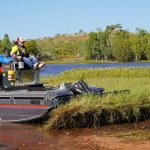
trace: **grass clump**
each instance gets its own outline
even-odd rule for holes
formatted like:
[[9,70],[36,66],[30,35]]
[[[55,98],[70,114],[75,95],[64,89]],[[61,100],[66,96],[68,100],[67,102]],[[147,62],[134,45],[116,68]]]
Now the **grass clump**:
[[63,81],[71,82],[76,81],[84,74],[87,82],[91,85],[99,86],[100,87],[104,87],[106,91],[118,90],[125,89],[130,89],[131,93],[127,95],[112,95],[105,97],[100,97],[92,95],[86,95],[75,98],[68,103],[59,107],[52,112],[48,121],[44,128],[48,130],[51,128],[59,129],[66,128],[72,128],[93,127],[97,127],[102,125],[116,123],[120,123],[140,121],[146,119],[150,119],[150,82],[149,75],[150,77],[150,72],[148,68],[130,68],[126,69],[86,69],[70,71],[66,72],[55,77],[51,77],[43,80],[51,81],[49,83],[56,85]]
[[85,96],[76,98],[69,103],[65,105],[63,105],[54,110],[50,117],[49,121],[48,122],[45,126],[46,129],[53,128],[57,129],[68,128],[75,128],[92,127],[96,127],[107,124],[117,123],[121,123],[139,121],[144,119],[149,118],[150,112],[148,112],[149,108],[147,111],[142,111],[145,110],[146,107],[150,108],[150,100],[146,101],[148,102],[142,101],[138,102],[134,101],[135,102],[129,101],[123,101],[123,99],[124,95],[121,99],[121,95],[117,98],[121,100],[121,102],[113,101],[113,98],[115,101],[115,96],[112,97],[100,98],[96,96],[91,96],[87,95]]
[[140,140],[138,139],[145,140],[150,140],[150,131],[145,129],[141,129],[143,130],[139,130],[133,131],[134,130],[123,132],[124,133],[120,133],[116,136],[118,137],[121,138],[134,139]]
[[82,78],[83,78],[87,81],[92,81],[89,83],[95,83],[94,81],[98,80],[99,81],[103,81],[110,78],[132,78],[130,79],[137,78],[150,78],[150,69],[148,68],[116,68],[102,69],[92,68],[88,69],[84,68],[85,69],[81,68],[82,69],[78,69],[67,71],[56,76],[46,77],[47,78],[42,78],[42,81],[47,82],[49,82],[50,85],[56,85],[60,84],[60,83],[65,81],[66,82],[71,82],[76,81]]

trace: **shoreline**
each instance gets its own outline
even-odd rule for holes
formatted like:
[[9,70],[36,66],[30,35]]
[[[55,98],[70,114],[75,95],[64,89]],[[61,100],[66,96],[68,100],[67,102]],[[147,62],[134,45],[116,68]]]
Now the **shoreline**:
[[65,129],[84,128],[96,128],[108,125],[118,124],[122,125],[121,124],[129,123],[127,124],[138,122],[146,121],[150,120],[150,105],[132,106],[134,104],[128,104],[127,106],[125,105],[121,105],[118,107],[112,106],[114,107],[106,106],[108,107],[102,106],[102,108],[97,108],[95,111],[92,107],[91,110],[83,110],[85,109],[84,107],[80,108],[79,108],[75,106],[74,107],[73,109],[68,110],[62,106],[59,110],[59,107],[57,112],[57,110],[54,110],[50,116],[48,121],[44,126],[43,130],[50,131],[48,130],[54,129],[58,130],[61,129]]
[[150,84],[150,70],[146,68],[147,69],[140,69],[80,69],[66,72],[57,76],[46,78],[44,82],[48,82],[52,85],[58,85],[65,81],[70,82],[77,81],[84,75],[86,81],[88,85],[104,88],[106,92],[117,90],[121,90],[130,89],[130,94],[125,94],[111,95],[102,97],[90,94],[86,94],[82,96],[73,99],[68,103],[64,105],[59,106],[58,108],[53,111],[48,122],[45,126],[45,129],[48,130],[52,128],[57,129],[72,128],[95,127],[100,126],[104,124],[121,123],[141,121],[145,119],[149,119],[150,113],[150,100],[149,96],[150,90],[149,88]]
[[144,60],[138,61],[124,62],[113,61],[103,60],[91,60],[77,59],[61,59],[58,61],[59,60],[46,61],[46,64],[94,64],[109,63],[130,63],[134,62],[139,63],[146,62],[150,62],[150,60]]

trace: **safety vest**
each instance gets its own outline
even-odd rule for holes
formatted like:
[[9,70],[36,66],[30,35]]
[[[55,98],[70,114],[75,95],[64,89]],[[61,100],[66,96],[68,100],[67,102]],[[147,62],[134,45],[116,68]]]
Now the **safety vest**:
[[17,45],[15,45],[12,49],[10,54],[13,55],[14,54],[18,56],[27,57],[29,56],[25,47],[21,47]]

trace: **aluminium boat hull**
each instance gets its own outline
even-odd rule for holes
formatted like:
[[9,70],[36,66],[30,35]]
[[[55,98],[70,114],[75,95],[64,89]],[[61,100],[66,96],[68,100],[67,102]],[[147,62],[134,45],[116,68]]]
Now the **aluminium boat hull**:
[[82,80],[81,80],[73,85],[69,83],[63,83],[57,88],[48,88],[38,85],[26,86],[28,87],[22,86],[6,88],[0,91],[0,122],[41,122],[47,120],[51,111],[57,107],[62,104],[64,104],[71,100],[71,98],[77,95],[80,95],[89,93],[101,95],[104,90],[103,88],[92,87],[88,87],[86,83]]
[[46,105],[39,106],[37,105],[25,105],[11,104],[13,105],[9,104],[0,104],[0,122],[29,122],[33,121],[37,122],[36,121],[40,122],[44,121],[44,119],[48,114],[50,110],[48,106]]
[[65,103],[69,101],[72,93],[70,91],[66,90],[54,89],[55,90],[37,91],[22,90],[6,91],[1,91],[0,94],[0,122],[35,122],[39,123],[47,120],[50,112],[55,108],[62,103]]

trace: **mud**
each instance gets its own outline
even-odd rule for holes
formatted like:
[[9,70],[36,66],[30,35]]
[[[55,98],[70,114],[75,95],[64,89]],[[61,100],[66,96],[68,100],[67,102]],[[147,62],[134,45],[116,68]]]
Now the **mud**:
[[105,126],[95,129],[83,129],[61,130],[52,130],[48,132],[44,132],[40,130],[40,125],[20,124],[0,124],[0,150],[52,150],[82,150],[129,150],[133,149],[138,150],[150,150],[150,121],[146,121],[141,123],[120,125],[113,125]]

